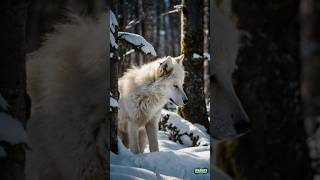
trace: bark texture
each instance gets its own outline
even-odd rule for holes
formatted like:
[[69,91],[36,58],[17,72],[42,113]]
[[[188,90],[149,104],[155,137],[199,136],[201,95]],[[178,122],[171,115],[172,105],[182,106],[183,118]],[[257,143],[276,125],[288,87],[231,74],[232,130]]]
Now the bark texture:
[[204,73],[203,66],[204,62],[203,58],[194,58],[194,54],[203,55],[203,11],[204,7],[203,1],[183,0],[182,3],[184,6],[183,10],[181,14],[181,52],[185,55],[184,64],[185,69],[187,72],[185,80],[184,88],[186,93],[189,100],[188,104],[182,109],[180,109],[180,114],[186,119],[193,123],[198,123],[204,125],[209,131],[209,125],[208,116],[206,108],[204,92]]

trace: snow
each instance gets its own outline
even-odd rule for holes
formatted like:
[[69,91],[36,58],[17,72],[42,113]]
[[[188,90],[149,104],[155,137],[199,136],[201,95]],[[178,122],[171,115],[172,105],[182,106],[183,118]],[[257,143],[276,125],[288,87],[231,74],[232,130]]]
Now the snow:
[[169,114],[168,124],[169,123],[175,124],[182,132],[192,132],[196,135],[198,135],[203,138],[203,142],[206,140],[208,144],[199,144],[199,146],[194,147],[190,147],[192,144],[189,136],[182,137],[184,143],[182,144],[169,140],[170,136],[170,132],[160,131],[158,132],[159,152],[149,152],[149,147],[147,146],[143,154],[136,155],[130,152],[122,143],[119,138],[118,144],[119,154],[117,155],[111,152],[110,157],[111,179],[161,179],[183,179],[190,180],[194,179],[205,180],[210,179],[210,173],[206,174],[194,174],[194,168],[205,168],[210,169],[210,152],[209,135],[201,130],[201,126],[198,127],[193,125],[182,118],[175,113],[163,109],[162,114],[163,115]]
[[166,31],[162,30],[160,30],[160,35],[165,35],[166,33]]
[[194,147],[186,147],[179,145],[174,147],[181,147],[179,149],[172,150],[165,145],[167,141],[171,146],[173,142],[171,142],[168,140],[159,139],[160,143],[159,144],[160,152],[144,153],[145,154],[134,155],[126,149],[120,141],[118,142],[119,148],[119,155],[112,153],[110,158],[111,166],[111,172],[119,173],[127,175],[144,179],[157,179],[157,174],[163,178],[161,179],[210,179],[210,174],[197,175],[193,173],[195,168],[201,167],[210,169],[210,146]]
[[210,54],[205,52],[205,53],[202,54],[204,55],[201,55],[197,53],[193,53],[192,58],[195,59],[203,59],[203,58],[210,61]]
[[115,15],[114,14],[110,9],[110,29],[112,33],[115,33],[116,27],[119,25]]
[[136,20],[132,20],[126,25],[125,29],[129,29],[133,27],[135,27],[133,26],[140,23],[140,20],[138,19],[134,19]]
[[3,159],[7,157],[7,154],[4,148],[0,146],[0,159]]
[[150,54],[154,56],[157,56],[156,52],[153,46],[148,42],[141,36],[137,34],[125,32],[118,32],[119,38],[120,38],[128,42],[128,43],[138,47],[140,49],[146,54]]
[[[201,146],[209,145],[210,143],[210,138],[206,131],[203,131],[203,127],[198,128],[197,126],[182,118],[176,113],[168,111],[163,109],[161,113],[162,117],[169,115],[169,118],[167,123],[169,127],[175,127],[177,128],[178,136],[181,135],[181,140],[184,145],[192,146],[192,140],[190,136],[184,135],[182,134],[192,134],[193,139],[194,138],[199,138],[196,143],[196,145]],[[167,127],[166,126],[167,131],[172,132],[172,130]]]
[[8,109],[8,105],[7,101],[3,98],[1,94],[0,95],[0,106],[3,110],[7,110]]
[[202,56],[196,53],[193,53],[193,54],[192,58],[195,59],[201,59],[202,57]]
[[135,20],[131,20],[126,26],[125,28],[128,29],[132,27],[134,26],[132,25],[134,25],[136,21]]
[[24,129],[21,123],[17,120],[13,118],[9,115],[5,113],[0,113],[0,142],[3,141],[7,142],[13,145],[13,144],[24,143],[26,142],[26,134]]
[[210,54],[206,52],[204,53],[203,54],[204,58],[210,61]]
[[[160,173],[155,172],[145,169],[141,168],[133,167],[118,165],[114,165],[110,164],[111,179],[134,179],[146,179],[150,180],[169,179],[179,179],[177,178],[170,177],[168,176],[158,174]],[[130,175],[126,174],[130,171]]]
[[200,129],[202,132],[207,132],[206,128],[202,125],[197,123],[194,123],[193,125]]
[[119,47],[118,44],[117,44],[115,39],[112,33],[111,32],[110,30],[110,40],[111,46],[117,49]]
[[117,100],[112,97],[110,97],[110,106],[113,107],[119,107],[119,104],[118,104]]
[[135,52],[135,51],[136,50],[132,49],[128,51],[122,56],[127,56]]

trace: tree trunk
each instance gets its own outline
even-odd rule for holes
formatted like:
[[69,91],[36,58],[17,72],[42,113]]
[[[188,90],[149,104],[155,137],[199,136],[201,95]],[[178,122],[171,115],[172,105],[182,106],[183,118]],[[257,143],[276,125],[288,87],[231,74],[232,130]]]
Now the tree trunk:
[[183,0],[182,2],[184,6],[183,10],[181,14],[181,47],[182,52],[185,56],[184,65],[187,72],[184,88],[186,92],[189,102],[180,112],[183,117],[193,123],[198,123],[204,125],[209,131],[209,124],[205,101],[204,94],[204,85],[203,58],[194,58],[192,54],[197,54],[202,56],[203,52],[203,1]]
[[302,0],[301,7],[301,56],[303,61],[302,90],[302,95],[304,104],[306,124],[306,129],[309,136],[309,141],[310,153],[313,167],[316,177],[320,178],[320,147],[316,144],[320,142],[320,123],[318,118],[320,117],[320,83],[319,85],[320,79],[320,28],[319,24],[320,16],[320,5],[319,1],[311,0]]
[[[143,36],[144,30],[145,13],[144,12],[145,10],[143,8],[143,0],[137,0],[138,2],[137,1],[138,7],[138,12],[137,17],[139,17],[140,21],[140,23],[138,27],[138,34]],[[137,53],[139,65],[145,64],[144,63],[143,58],[143,54],[139,53]]]
[[155,41],[154,45],[155,49],[158,53],[159,56],[161,54],[159,54],[160,52],[160,37],[161,21],[160,15],[161,13],[161,1],[159,2],[160,1],[156,1],[158,2],[156,8],[156,30]]
[[306,141],[307,140],[304,128],[304,122],[301,101],[300,81],[301,73],[301,62],[299,56],[299,24],[298,20],[299,4],[298,0],[293,1],[289,0],[279,1],[275,0],[267,1],[256,1],[245,0],[241,1],[233,1],[233,8],[238,21],[238,27],[250,35],[242,37],[242,46],[240,49],[238,59],[238,70],[234,73],[235,87],[238,95],[252,122],[252,131],[232,144],[220,146],[218,154],[218,165],[232,175],[237,179],[256,180],[312,180],[312,174]]
[[[145,20],[143,22],[143,26],[144,26],[143,30],[144,30],[142,35],[149,43],[154,44],[153,41],[153,25],[152,18],[153,20],[152,10],[153,12],[152,0],[143,0],[143,8],[145,12]],[[146,55],[144,55],[143,60],[144,63],[146,63],[150,62],[151,58]]]
[[[171,29],[169,25],[169,17],[170,16],[166,15],[162,17],[163,19],[163,29],[165,33],[164,38],[165,55],[165,56],[170,55],[170,53],[171,47],[169,47],[173,44],[170,43],[170,35],[169,37]],[[166,1],[165,0],[163,6],[164,10],[163,12],[165,13],[169,11],[169,9],[168,5]]]
[[[25,26],[27,10],[27,3],[23,0],[5,0],[1,2],[0,10],[1,12],[1,36],[2,48],[0,66],[0,92],[9,105],[8,113],[21,122],[24,127],[25,127],[30,111],[30,100],[27,96],[26,91],[26,81],[25,58]],[[23,143],[14,145],[2,140],[0,146],[4,148],[7,154],[7,155],[4,159],[0,159],[0,180],[21,180],[25,179],[24,169],[25,167],[25,152]]]
[[[112,97],[117,100],[119,99],[118,86],[118,69],[119,65],[118,56],[117,50],[113,48],[110,46],[111,47],[110,51],[112,55],[111,57],[110,55],[110,70],[109,68],[110,76],[110,87],[111,97]],[[110,119],[110,147],[111,151],[117,154],[118,153],[117,134],[117,116],[118,112],[117,108],[111,107],[110,106],[111,110],[109,114],[111,118]],[[118,28],[116,27],[115,33],[113,33],[114,38],[116,39],[116,44],[117,42],[118,32]]]

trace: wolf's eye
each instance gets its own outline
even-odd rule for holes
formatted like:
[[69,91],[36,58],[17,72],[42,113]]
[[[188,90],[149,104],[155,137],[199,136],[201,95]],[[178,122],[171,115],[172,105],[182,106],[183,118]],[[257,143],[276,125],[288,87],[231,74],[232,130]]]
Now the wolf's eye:
[[179,88],[178,85],[173,85],[174,87],[178,89]]

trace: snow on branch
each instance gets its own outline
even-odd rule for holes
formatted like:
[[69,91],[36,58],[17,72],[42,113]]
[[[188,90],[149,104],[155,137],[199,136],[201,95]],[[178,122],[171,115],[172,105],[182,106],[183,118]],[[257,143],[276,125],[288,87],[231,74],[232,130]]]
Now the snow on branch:
[[200,59],[209,60],[210,62],[210,54],[208,53],[203,53],[203,55],[200,55],[196,53],[193,53],[192,56],[193,59]]
[[114,14],[110,9],[110,29],[112,33],[115,33],[116,27],[118,27],[118,25],[119,25],[115,15]]
[[110,97],[110,106],[115,108],[119,107],[117,100],[112,97]]
[[116,29],[118,26],[119,25],[117,21],[116,17],[112,11],[110,9],[110,41],[111,47],[118,49],[117,48],[119,47],[117,43],[116,42],[116,38],[114,36],[115,32],[116,34]]
[[118,44],[117,44],[115,39],[112,33],[111,32],[110,30],[110,40],[111,46],[117,49],[119,47]]
[[0,111],[0,142],[3,141],[10,143],[11,145],[16,144],[22,143],[26,143],[26,133],[23,126],[22,126],[21,122],[20,122],[9,115],[5,113],[1,113]]
[[0,108],[4,109],[2,110],[7,110],[8,108],[8,104],[6,100],[5,100],[1,94],[0,95]]
[[141,36],[140,35],[126,32],[120,32],[118,33],[119,37],[118,38],[123,40],[129,44],[135,46],[133,47],[139,50],[140,50],[146,54],[150,54],[154,56],[157,56],[156,52],[153,46],[148,42]]
[[114,110],[112,109],[114,108],[118,108],[119,106],[118,101],[114,98],[112,93],[110,92],[109,98],[110,97],[109,99],[110,111]]
[[136,50],[132,49],[128,51],[123,55],[124,57],[129,55],[135,52],[135,51]]

